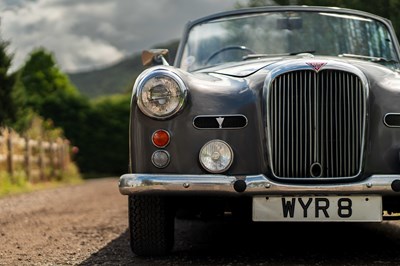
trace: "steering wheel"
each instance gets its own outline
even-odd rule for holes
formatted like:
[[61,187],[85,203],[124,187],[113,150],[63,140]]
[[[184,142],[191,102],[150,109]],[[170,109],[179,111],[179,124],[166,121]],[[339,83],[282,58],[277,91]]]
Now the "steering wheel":
[[218,55],[224,52],[232,50],[239,50],[247,52],[249,54],[255,54],[255,52],[249,48],[245,46],[237,45],[229,45],[231,46],[227,46],[220,49],[211,54],[207,59],[205,65],[206,63],[206,65]]

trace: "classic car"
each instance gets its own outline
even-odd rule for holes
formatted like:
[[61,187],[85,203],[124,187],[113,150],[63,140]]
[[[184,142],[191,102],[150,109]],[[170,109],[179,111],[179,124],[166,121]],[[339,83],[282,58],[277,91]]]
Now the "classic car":
[[131,250],[138,255],[158,255],[170,252],[174,243],[174,222],[177,215],[188,218],[231,216],[257,222],[281,221],[286,222],[380,222],[388,218],[397,218],[394,214],[400,210],[400,107],[399,44],[390,21],[374,14],[348,9],[324,7],[290,6],[273,6],[269,7],[240,9],[211,15],[187,23],[173,66],[166,59],[167,50],[151,50],[143,53],[143,62],[152,64],[141,73],[133,86],[130,120],[130,172],[121,176],[119,182],[119,193],[128,195]]

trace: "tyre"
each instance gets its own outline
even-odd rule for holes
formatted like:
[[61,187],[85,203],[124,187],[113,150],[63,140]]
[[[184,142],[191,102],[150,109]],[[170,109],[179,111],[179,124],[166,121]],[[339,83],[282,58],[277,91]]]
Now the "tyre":
[[167,198],[158,196],[135,195],[128,197],[130,242],[132,252],[139,256],[149,256],[166,255],[171,251],[174,241],[174,215]]

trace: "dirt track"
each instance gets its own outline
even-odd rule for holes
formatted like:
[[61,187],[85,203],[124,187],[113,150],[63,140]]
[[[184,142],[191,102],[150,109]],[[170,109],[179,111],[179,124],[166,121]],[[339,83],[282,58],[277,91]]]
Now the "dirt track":
[[126,207],[127,198],[119,194],[117,187],[117,179],[104,179],[100,181],[89,181],[83,185],[60,188],[0,199],[0,264],[11,265],[74,265],[84,260],[90,255],[96,252],[107,243],[121,234],[127,228]]
[[42,191],[0,199],[0,265],[221,265],[400,265],[400,222],[385,222],[381,224],[282,224],[276,223],[246,224],[230,221],[190,221],[176,220],[176,244],[171,256],[155,258],[138,258],[129,251],[129,239],[127,231],[127,197],[119,194],[116,178],[105,179],[89,181],[82,185]]

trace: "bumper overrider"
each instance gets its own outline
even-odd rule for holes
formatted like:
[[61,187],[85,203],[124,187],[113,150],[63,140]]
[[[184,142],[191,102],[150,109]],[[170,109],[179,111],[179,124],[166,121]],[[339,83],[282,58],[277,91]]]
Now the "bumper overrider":
[[349,183],[319,184],[288,184],[275,181],[262,174],[258,175],[238,176],[214,175],[178,175],[156,174],[125,174],[120,177],[119,186],[119,190],[121,194],[126,195],[140,194],[157,195],[167,194],[174,195],[224,195],[228,196],[241,195],[322,195],[348,195],[353,194],[390,196],[400,195],[400,175],[373,175],[361,181]]

